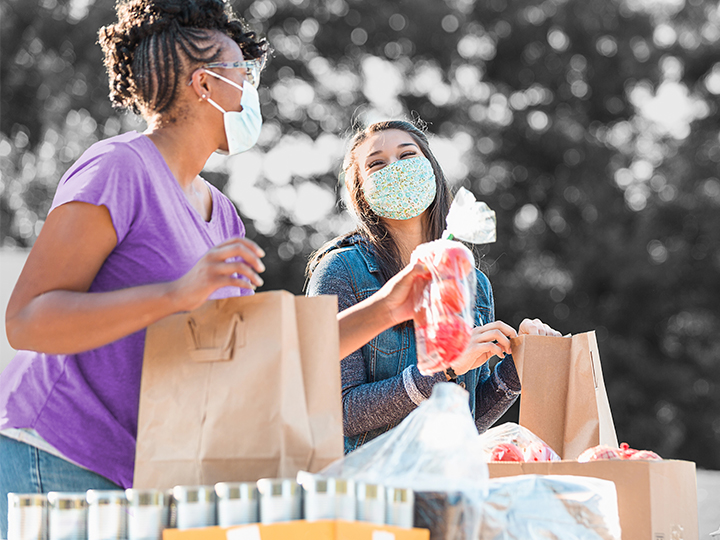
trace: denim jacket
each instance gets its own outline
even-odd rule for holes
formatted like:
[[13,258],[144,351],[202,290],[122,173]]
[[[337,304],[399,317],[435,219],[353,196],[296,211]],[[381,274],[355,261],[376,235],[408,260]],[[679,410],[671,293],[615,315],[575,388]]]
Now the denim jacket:
[[[343,360],[343,399],[345,415],[345,452],[350,451],[397,425],[403,418],[385,416],[390,422],[370,430],[349,435],[355,428],[348,416],[352,410],[359,418],[373,413],[367,410],[357,411],[357,403],[364,407],[379,407],[378,402],[385,400],[394,400],[392,412],[405,403],[409,406],[408,412],[429,395],[434,384],[446,380],[443,373],[424,378],[416,369],[417,359],[416,344],[413,324],[395,326],[381,333],[352,355],[361,354],[364,365],[363,383],[358,386],[348,385],[346,367],[350,356]],[[358,233],[339,240],[324,252],[310,279],[307,295],[337,294],[340,311],[367,298],[380,289],[383,283],[378,264],[371,246]],[[484,431],[508,409],[519,393],[519,384],[512,359],[500,361],[508,365],[492,374],[487,364],[459,376],[457,382],[469,392],[469,406],[479,430]],[[475,325],[479,326],[494,321],[494,299],[489,279],[477,269],[477,291],[475,301]],[[392,380],[398,382],[383,392],[363,399],[357,396],[375,383]],[[355,405],[348,403],[350,391],[355,392]],[[414,394],[414,387],[419,393],[407,399],[407,394]],[[478,412],[478,403],[483,410]]]

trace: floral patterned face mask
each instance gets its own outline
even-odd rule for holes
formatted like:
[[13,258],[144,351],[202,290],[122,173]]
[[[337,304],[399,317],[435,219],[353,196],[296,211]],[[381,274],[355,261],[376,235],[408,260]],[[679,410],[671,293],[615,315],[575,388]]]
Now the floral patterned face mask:
[[405,220],[418,216],[429,207],[436,195],[436,182],[434,172],[430,162],[427,158],[420,156],[396,161],[369,175],[362,187],[366,199],[371,209],[380,217],[399,220]]

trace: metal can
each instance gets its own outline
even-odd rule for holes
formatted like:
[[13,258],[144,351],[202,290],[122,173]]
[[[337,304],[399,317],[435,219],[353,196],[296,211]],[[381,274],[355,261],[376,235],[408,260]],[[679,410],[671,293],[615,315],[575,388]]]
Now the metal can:
[[173,489],[173,497],[175,502],[177,515],[176,518],[176,528],[182,530],[197,527],[211,526],[216,524],[216,496],[213,486],[175,486]]
[[46,495],[48,499],[48,540],[87,540],[87,506],[86,493],[50,492]]
[[304,518],[309,521],[314,521],[324,519],[339,519],[354,521],[356,513],[355,486],[353,480],[337,478],[325,478],[306,472],[299,472],[297,478],[302,487]]
[[331,491],[334,496],[334,518],[350,521],[356,520],[356,501],[355,484],[354,480],[339,478],[331,478],[330,483]]
[[48,503],[46,495],[42,494],[26,494],[8,493],[8,540],[46,540],[47,536],[47,523]]
[[414,494],[412,490],[407,488],[402,488],[388,487],[386,491],[386,524],[393,525],[400,527],[411,528],[414,526]]
[[142,490],[129,488],[125,491],[127,502],[127,540],[162,540],[162,531],[167,525],[167,515],[165,501],[166,497],[164,491],[153,489]]
[[256,483],[236,483],[223,482],[215,484],[215,491],[217,498],[217,521],[219,525],[224,527],[258,522],[259,503],[258,498],[258,489]]
[[260,519],[262,524],[269,524],[284,521],[296,520],[302,518],[302,507],[301,490],[299,484],[293,479],[262,479],[257,482],[257,486],[260,494]]
[[357,510],[357,520],[377,524],[386,524],[386,512],[385,487],[377,484],[361,482],[358,482],[356,488]]
[[124,491],[88,490],[86,494],[88,505],[87,532],[88,540],[125,540],[126,536],[127,516],[127,500]]

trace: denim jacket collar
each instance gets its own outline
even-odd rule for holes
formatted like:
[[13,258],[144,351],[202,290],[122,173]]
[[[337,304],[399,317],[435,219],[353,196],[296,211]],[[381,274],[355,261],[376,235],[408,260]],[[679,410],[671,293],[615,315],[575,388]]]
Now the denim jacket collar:
[[374,273],[380,273],[380,268],[375,257],[371,254],[372,248],[368,243],[366,239],[362,237],[360,233],[354,233],[340,239],[331,246],[326,249],[323,255],[331,250],[354,245],[358,246],[358,252],[366,265],[369,272]]

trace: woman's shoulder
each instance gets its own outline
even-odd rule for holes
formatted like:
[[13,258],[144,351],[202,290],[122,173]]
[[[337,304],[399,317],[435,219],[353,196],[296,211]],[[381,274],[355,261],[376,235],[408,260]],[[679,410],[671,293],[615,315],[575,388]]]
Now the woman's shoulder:
[[359,233],[351,233],[333,239],[320,249],[315,257],[316,264],[313,270],[313,273],[320,271],[339,270],[343,270],[350,266],[362,261],[361,250],[366,242]]

